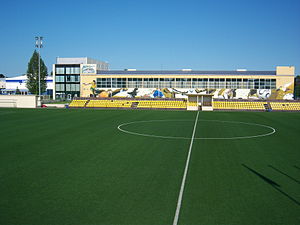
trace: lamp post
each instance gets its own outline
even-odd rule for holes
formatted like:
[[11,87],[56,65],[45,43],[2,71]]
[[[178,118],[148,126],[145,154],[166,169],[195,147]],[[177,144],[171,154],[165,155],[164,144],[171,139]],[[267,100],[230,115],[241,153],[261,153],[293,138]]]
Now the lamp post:
[[41,97],[41,88],[40,79],[41,75],[40,72],[41,74],[40,61],[41,57],[40,56],[40,50],[43,46],[43,37],[41,36],[36,36],[35,39],[35,47],[38,48],[39,60],[39,72],[38,76],[39,80],[39,92],[38,97],[39,95],[39,100],[42,100],[40,99]]

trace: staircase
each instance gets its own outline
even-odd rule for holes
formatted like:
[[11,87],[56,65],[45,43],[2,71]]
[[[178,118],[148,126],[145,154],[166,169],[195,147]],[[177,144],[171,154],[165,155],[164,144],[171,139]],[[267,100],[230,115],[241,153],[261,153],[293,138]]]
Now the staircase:
[[89,100],[87,100],[84,106],[85,109],[87,105],[90,101],[91,100]]
[[140,102],[132,102],[131,107],[132,108],[137,108],[137,107],[139,103]]

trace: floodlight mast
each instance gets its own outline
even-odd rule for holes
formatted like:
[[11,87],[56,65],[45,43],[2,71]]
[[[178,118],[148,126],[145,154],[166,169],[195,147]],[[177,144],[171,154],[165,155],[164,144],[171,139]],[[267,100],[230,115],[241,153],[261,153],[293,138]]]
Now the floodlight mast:
[[38,84],[39,88],[39,93],[38,95],[40,101],[41,95],[41,86],[40,79],[41,81],[40,77],[41,79],[41,73],[40,58],[41,60],[40,54],[40,50],[43,46],[43,37],[41,36],[36,36],[35,39],[36,40],[35,43],[35,47],[38,48],[39,62],[39,72],[38,76],[39,82]]

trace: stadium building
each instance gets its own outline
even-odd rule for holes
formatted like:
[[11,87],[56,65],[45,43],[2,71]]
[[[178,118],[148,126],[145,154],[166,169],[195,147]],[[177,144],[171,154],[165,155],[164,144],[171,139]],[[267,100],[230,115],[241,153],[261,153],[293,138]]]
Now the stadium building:
[[137,97],[148,98],[187,98],[188,95],[195,94],[210,94],[216,99],[279,99],[292,100],[294,95],[294,88],[295,68],[292,66],[277,66],[275,70],[271,71],[248,71],[243,69],[231,71],[201,71],[189,69],[176,70],[172,71],[139,71],[135,69],[117,70],[109,70],[107,63],[87,58],[57,58],[57,62],[53,65],[54,77],[55,82],[53,96],[55,98],[92,97],[128,97],[133,98]]
[[[27,75],[22,75],[20,76],[12,77],[0,78],[0,93],[4,95],[11,95],[18,94],[17,91],[18,89],[19,93],[19,94],[26,95],[30,94],[28,89],[26,86],[27,79]],[[51,76],[47,76],[46,80],[47,88],[46,86],[46,91],[43,93],[41,94],[46,95],[53,95],[53,77]]]
[[74,97],[81,97],[81,87],[82,82],[81,77],[82,79],[83,74],[97,74],[97,70],[98,71],[108,70],[109,66],[108,63],[86,57],[78,58],[59,58],[59,56],[56,60],[56,64],[53,65],[54,87],[53,98],[64,99],[71,99]]

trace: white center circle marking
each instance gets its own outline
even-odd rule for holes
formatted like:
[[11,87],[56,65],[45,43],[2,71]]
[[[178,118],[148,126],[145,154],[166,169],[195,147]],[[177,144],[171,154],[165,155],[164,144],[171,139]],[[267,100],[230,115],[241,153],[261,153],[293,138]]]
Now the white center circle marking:
[[[212,120],[198,120],[198,121],[225,123],[242,124],[246,125],[262,127],[267,128],[271,131],[266,133],[255,135],[244,136],[226,137],[196,137],[193,139],[199,139],[204,140],[202,139],[211,140],[224,140],[229,139],[227,140],[238,139],[245,139],[263,137],[271,135],[275,133],[277,131],[273,127],[266,125],[254,123],[250,123],[237,121],[232,121]],[[154,135],[145,133],[141,133],[130,131],[123,128],[126,126],[132,124],[144,123],[159,122],[193,122],[190,120],[148,120],[144,121],[134,121],[125,123],[118,125],[117,129],[124,133],[141,136],[148,137],[158,138],[169,139],[192,139],[188,137],[172,136],[168,136]]]

